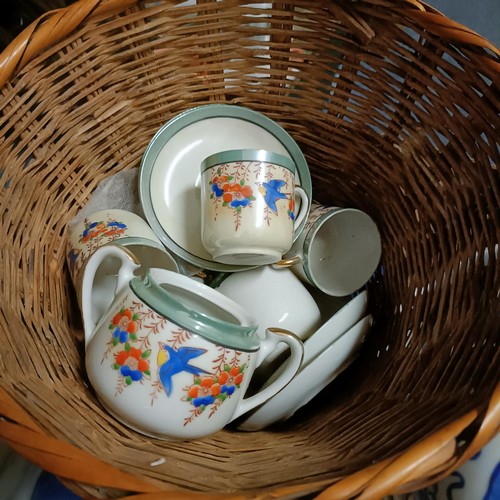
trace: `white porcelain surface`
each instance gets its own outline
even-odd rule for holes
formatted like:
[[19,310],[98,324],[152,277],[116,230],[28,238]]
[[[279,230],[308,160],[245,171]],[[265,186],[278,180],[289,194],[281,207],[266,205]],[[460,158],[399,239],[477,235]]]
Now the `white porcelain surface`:
[[[215,261],[235,265],[263,265],[277,262],[291,248],[295,231],[307,213],[308,202],[307,195],[303,189],[295,185],[295,165],[286,157],[263,150],[233,150],[214,155],[205,160],[209,166],[203,165],[201,192],[201,232],[202,244]],[[295,206],[295,200],[297,196],[303,199],[298,213]]]
[[368,304],[368,296],[367,291],[364,291],[353,298],[329,319],[304,342],[304,352],[303,367],[324,351],[328,346],[334,342],[350,328],[365,316]]
[[483,449],[461,467],[446,478],[426,490],[429,499],[438,500],[500,500],[500,433],[495,438],[488,443]]
[[[262,336],[268,327],[277,327],[291,331],[304,341],[321,325],[321,313],[316,303],[309,292],[298,278],[288,269],[274,269],[270,266],[262,266],[257,268],[232,274],[223,281],[216,290],[229,297],[258,319],[259,327],[259,335]],[[277,356],[286,350],[286,346],[280,345],[273,354],[269,355],[262,366],[262,370],[267,369]]]
[[369,215],[358,209],[331,207],[313,204],[307,221],[302,232],[294,243],[290,251],[285,255],[285,259],[295,259],[299,262],[292,266],[293,272],[303,280],[317,287],[325,293],[334,296],[344,296],[352,293],[359,289],[365,284],[375,271],[381,257],[381,239],[376,225]]
[[[302,369],[322,353],[347,331],[361,320],[366,314],[368,303],[368,296],[365,290],[355,297],[351,299],[342,307],[319,327],[315,332],[304,341],[304,355],[301,368]],[[272,382],[287,367],[284,361],[268,379],[266,383]]]
[[[82,278],[86,263],[90,257],[97,249],[110,244],[119,244],[126,247],[136,255],[142,265],[146,267],[155,266],[175,271],[179,270],[178,264],[168,252],[149,226],[142,218],[130,211],[119,209],[110,209],[91,213],[84,219],[74,223],[70,226],[67,245],[67,257],[70,273],[79,303],[81,303],[82,283]],[[110,258],[102,262],[100,269],[95,273],[94,290],[92,297],[94,316],[99,318],[106,311],[110,304],[108,300],[117,284],[117,271],[120,264],[114,259]]]
[[298,181],[310,196],[311,187],[309,170],[302,154],[294,140],[277,124],[261,114],[238,106],[224,105],[210,105],[191,109],[177,116],[169,122],[156,134],[143,156],[139,179],[139,188],[143,209],[148,221],[168,249],[193,265],[206,269],[222,271],[244,270],[250,266],[217,263],[203,246],[201,239],[201,218],[200,191],[201,181],[200,164],[208,155],[229,149],[266,149],[291,158],[297,166]]
[[166,252],[160,240],[149,226],[146,221],[134,213],[126,210],[116,209],[98,211],[88,215],[85,219],[71,224],[69,229],[67,247],[67,259],[71,274],[76,286],[78,286],[75,277],[83,267],[94,251],[104,245],[113,242],[121,242],[125,240],[133,243],[132,237],[140,240],[134,240],[143,245],[149,244],[159,250]]
[[[172,440],[196,439],[217,431],[236,418],[264,402],[287,384],[299,369],[303,355],[303,346],[300,340],[286,332],[266,330],[264,339],[257,336],[257,325],[247,325],[253,320],[246,312],[229,298],[193,279],[167,270],[157,269],[143,277],[133,277],[138,265],[129,252],[119,246],[107,245],[96,250],[86,265],[83,281],[82,306],[86,342],[85,364],[88,377],[103,406],[122,423],[142,433]],[[119,258],[122,264],[118,273],[118,285],[114,300],[109,309],[97,322],[92,316],[91,299],[94,275],[103,260],[111,256]],[[284,341],[291,350],[291,363],[280,377],[248,398],[243,398],[255,369],[276,346]]]
[[363,318],[342,335],[318,356],[302,368],[299,372],[285,388],[258,408],[250,413],[239,426],[239,430],[252,431],[261,429],[278,421],[290,418],[294,413],[317,395],[343,371],[352,361],[360,348],[365,336],[371,325],[372,318],[369,314]]

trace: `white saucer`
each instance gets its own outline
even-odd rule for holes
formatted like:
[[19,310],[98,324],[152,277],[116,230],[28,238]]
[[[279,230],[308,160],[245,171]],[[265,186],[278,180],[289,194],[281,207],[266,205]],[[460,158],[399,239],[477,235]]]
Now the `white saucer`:
[[[359,320],[365,316],[368,304],[368,295],[366,289],[353,298],[343,306],[303,342],[304,352],[301,370],[325,350],[350,328],[356,324]],[[279,367],[272,366],[274,372],[268,379],[264,385],[268,385],[278,377],[286,367],[286,363],[284,361]]]
[[[139,175],[139,193],[146,220],[168,249],[189,263],[204,269],[219,271],[237,271],[254,267],[216,263],[201,243],[200,165],[203,159],[216,152],[231,149],[265,149],[290,157],[296,164],[299,182],[311,200],[311,177],[306,161],[299,147],[290,135],[274,121],[258,112],[236,105],[213,104],[194,108],[178,115],[164,125],[156,134],[145,151],[142,160]],[[306,221],[305,217],[295,234],[297,239]]]
[[256,431],[278,421],[288,419],[300,408],[306,404],[337,377],[352,361],[357,353],[372,322],[372,315],[367,315],[342,335],[318,356],[302,368],[299,372],[286,387],[254,411],[239,425],[239,429],[245,431]]
[[349,301],[304,342],[304,355],[302,365],[303,369],[306,365],[340,337],[350,328],[358,322],[366,314],[368,303],[368,292],[364,290]]

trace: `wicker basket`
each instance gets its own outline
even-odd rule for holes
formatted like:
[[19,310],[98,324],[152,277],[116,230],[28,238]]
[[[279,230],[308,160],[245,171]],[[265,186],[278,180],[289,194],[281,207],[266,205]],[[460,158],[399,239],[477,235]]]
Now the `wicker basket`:
[[[45,16],[26,29],[1,55],[0,146],[0,336],[0,436],[27,459],[60,476],[78,494],[100,498],[139,494],[133,498],[272,498],[318,494],[321,499],[373,498],[416,489],[451,473],[492,438],[500,426],[499,293],[499,107],[500,53],[492,44],[417,0],[286,0],[272,4],[254,4],[236,0],[186,2],[115,0],[83,0]],[[197,105],[218,102],[245,106],[262,112],[282,125],[301,146],[311,169],[315,198],[322,203],[357,207],[369,213],[378,223],[383,239],[383,264],[368,286],[375,323],[357,361],[345,373],[287,422],[255,433],[243,433],[229,427],[206,439],[182,443],[170,443],[144,437],[121,426],[101,408],[86,381],[82,362],[81,323],[65,260],[66,227],[104,177],[139,165],[142,154],[156,130],[177,113]]]

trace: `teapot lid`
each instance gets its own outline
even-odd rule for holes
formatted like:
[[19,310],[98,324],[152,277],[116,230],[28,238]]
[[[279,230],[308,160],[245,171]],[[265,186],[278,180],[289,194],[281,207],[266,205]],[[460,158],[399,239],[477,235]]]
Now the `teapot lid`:
[[[243,325],[232,315],[212,302],[191,292],[187,289],[169,284],[159,284],[153,279],[148,271],[143,277],[134,277],[130,282],[130,286],[133,292],[150,307],[158,313],[181,327],[210,341],[229,348],[246,351],[256,351],[261,347],[257,333],[258,325]],[[198,308],[189,299],[190,295],[198,301],[205,301],[212,310],[218,309],[227,320],[221,318],[203,311],[202,303]],[[214,289],[209,289],[212,293],[217,293]],[[230,321],[234,317],[234,322]]]

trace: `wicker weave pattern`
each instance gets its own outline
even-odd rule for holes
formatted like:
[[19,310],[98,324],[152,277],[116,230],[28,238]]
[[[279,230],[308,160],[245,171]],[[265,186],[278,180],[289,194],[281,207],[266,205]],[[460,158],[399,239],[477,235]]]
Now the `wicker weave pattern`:
[[[0,426],[0,435],[32,460],[68,478],[70,487],[100,498],[115,495],[117,490],[150,492],[179,489],[239,496],[279,495],[316,492],[335,482],[322,498],[343,499],[362,491],[365,499],[419,486],[460,465],[495,434],[500,422],[498,331],[499,301],[498,247],[500,220],[499,145],[500,57],[496,47],[416,0],[389,2],[381,0],[329,1],[288,0],[266,8],[236,0],[185,5],[168,2],[81,1],[34,24],[0,58],[3,80],[0,102],[0,227],[0,382],[0,413],[11,421]],[[241,105],[263,112],[286,128],[302,147],[311,168],[315,198],[325,204],[355,206],[373,215],[383,237],[383,265],[369,285],[375,324],[358,360],[333,384],[286,424],[247,435],[228,429],[204,440],[174,444],[148,439],[122,427],[101,408],[86,381],[82,362],[81,323],[64,258],[66,227],[102,179],[121,170],[136,167],[153,133],[175,114],[196,105],[217,102]],[[97,464],[95,458],[112,465],[112,472]]]

